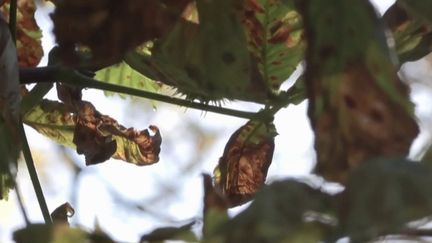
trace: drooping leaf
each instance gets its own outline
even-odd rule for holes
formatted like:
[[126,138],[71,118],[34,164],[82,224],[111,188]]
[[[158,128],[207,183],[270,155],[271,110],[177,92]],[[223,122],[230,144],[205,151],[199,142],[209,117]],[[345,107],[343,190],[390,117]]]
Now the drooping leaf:
[[247,242],[251,243],[266,242],[278,243],[281,242],[296,242],[300,243],[309,242],[313,243],[322,241],[330,237],[336,225],[335,210],[332,196],[326,194],[303,183],[291,180],[277,182],[265,187],[257,194],[255,199],[249,207],[227,223],[220,225],[217,231],[212,238],[203,240],[207,243],[220,242],[228,243]]
[[[17,39],[16,43],[18,55],[18,61],[20,66],[25,67],[33,67],[37,66],[41,59],[43,55],[43,51],[41,43],[42,32],[37,24],[35,20],[35,16],[36,6],[34,0],[17,0],[17,18],[16,35]],[[5,0],[5,4],[1,6],[0,11],[5,17],[9,18],[9,8],[10,0]]]
[[140,240],[141,243],[153,243],[164,242],[167,240],[171,240],[187,242],[198,242],[198,240],[195,234],[191,231],[191,227],[196,223],[194,222],[178,227],[168,227],[158,228],[154,230],[148,234],[142,236]]
[[432,25],[424,24],[426,23],[406,10],[399,0],[397,3],[390,7],[383,17],[384,20],[388,25],[393,34],[395,42],[395,48],[401,64],[408,61],[415,61],[429,54],[432,50]]
[[51,216],[53,223],[57,223],[69,225],[68,218],[72,217],[74,215],[75,211],[73,207],[67,202],[66,202],[55,209],[51,214]]
[[317,0],[308,0],[300,3],[306,30],[307,45],[305,83],[309,102],[309,108],[308,112],[315,134],[315,146],[317,153],[317,161],[316,172],[322,175],[329,180],[344,182],[350,170],[365,160],[380,156],[404,156],[408,153],[411,143],[418,133],[418,128],[413,116],[413,106],[408,97],[408,91],[405,85],[401,83],[396,73],[397,69],[391,60],[383,30],[375,12],[369,2],[360,0],[347,1],[339,0],[335,1],[330,4]]
[[401,158],[402,159],[381,159],[369,161],[361,165],[354,171],[347,184],[346,188],[340,217],[341,221],[341,225],[351,238],[353,242],[366,242],[376,237],[388,234],[397,234],[402,232],[408,222],[420,219],[426,216],[432,214],[432,188],[429,186],[432,182],[432,171],[424,165]]
[[17,162],[20,150],[19,127],[20,118],[19,117],[19,108],[21,99],[19,92],[18,65],[15,46],[12,40],[7,23],[3,19],[0,14],[0,101],[0,199],[7,198],[9,190],[14,187],[14,177],[16,176]]
[[[154,81],[142,75],[133,69],[127,64],[123,62],[100,70],[96,72],[95,79],[101,80],[106,82],[128,87],[152,92],[157,92],[160,86]],[[121,98],[126,98],[127,96],[123,94],[114,93],[105,91],[105,95],[109,95],[118,94]]]
[[274,150],[274,138],[277,134],[273,123],[266,124],[255,121],[250,121],[241,127],[232,135],[227,143],[223,154],[215,171],[216,177],[216,185],[221,189],[222,193],[228,200],[231,206],[237,206],[251,200],[255,193],[263,186],[266,179],[268,169],[271,163]]
[[271,0],[245,0],[244,5],[242,22],[245,27],[249,47],[258,62],[259,71],[270,89],[274,91],[278,91],[281,83],[288,79],[302,59],[305,45],[303,38],[303,25],[301,17],[294,5],[293,1]]
[[[149,128],[155,133],[152,137],[147,130],[137,131],[132,128],[125,128],[117,123],[114,119],[103,115],[96,111],[90,111],[94,108],[91,105],[88,112],[98,115],[89,123],[83,122],[81,129],[91,129],[91,135],[94,131],[101,136],[108,136],[109,140],[115,143],[116,149],[110,157],[132,163],[138,165],[145,165],[157,162],[160,148],[161,139],[160,134],[155,126]],[[40,133],[59,143],[69,147],[76,148],[76,146],[73,142],[74,134],[77,122],[77,115],[72,112],[71,108],[62,103],[48,100],[43,100],[39,105],[35,107],[24,116],[24,123],[32,127]],[[89,156],[95,147],[86,147],[82,144],[84,152],[88,149]],[[95,137],[89,136],[83,138],[82,143],[87,138],[94,141]],[[97,151],[94,151],[93,156],[97,156]]]
[[169,1],[147,0],[142,1],[138,0],[122,1],[103,0],[90,2],[86,1],[67,0],[57,2],[55,13],[52,16],[54,24],[54,33],[62,55],[63,59],[68,62],[74,64],[83,60],[77,59],[75,50],[77,45],[88,47],[92,53],[88,64],[93,65],[104,65],[118,63],[121,59],[125,52],[134,48],[142,43],[159,37],[168,32],[177,21],[190,0]]

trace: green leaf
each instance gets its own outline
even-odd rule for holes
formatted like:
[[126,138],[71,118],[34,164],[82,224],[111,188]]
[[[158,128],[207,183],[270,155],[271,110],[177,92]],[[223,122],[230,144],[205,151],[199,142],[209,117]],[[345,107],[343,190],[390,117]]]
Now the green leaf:
[[20,93],[18,71],[17,51],[8,28],[8,24],[0,16],[0,78],[0,136],[0,199],[8,198],[8,191],[14,187],[14,177],[16,176],[17,162],[20,150],[19,129],[19,119]]
[[303,58],[305,43],[303,39],[303,25],[301,17],[294,5],[293,1],[271,0],[250,0],[245,1],[243,23],[248,40],[249,48],[257,60],[260,73],[271,90],[278,91],[281,84],[289,78]]
[[[62,103],[56,101],[52,101],[44,99],[38,106],[36,106],[24,116],[24,123],[30,126],[40,133],[57,142],[68,147],[77,148],[73,141],[76,124],[75,116],[67,106]],[[147,150],[146,145],[156,145],[147,141],[147,130],[139,131],[124,128],[120,125],[116,124],[100,124],[98,131],[112,137],[112,140],[115,141],[116,149],[111,158],[118,159],[138,165],[145,165],[156,162],[158,157],[152,157],[154,154]],[[150,138],[158,139],[161,135],[155,130],[155,136],[150,136]],[[158,128],[151,126],[153,130]],[[149,162],[149,155],[151,158]],[[110,120],[108,117],[106,120]]]
[[166,240],[170,240],[190,242],[198,242],[198,240],[196,236],[191,230],[191,226],[194,225],[194,222],[178,227],[166,227],[158,228],[154,230],[148,234],[142,236],[140,242],[144,243],[145,242],[152,243],[163,242]]
[[309,101],[309,109],[308,113],[315,133],[315,147],[317,151],[317,161],[316,172],[329,180],[345,183],[350,171],[363,161],[379,156],[406,156],[413,140],[418,134],[418,126],[414,119],[413,106],[409,98],[408,89],[400,80],[397,75],[397,66],[393,62],[391,51],[388,47],[384,30],[372,6],[368,1],[358,0],[335,0],[331,4],[318,0],[308,0],[301,3],[304,20],[307,42],[305,84]]
[[[332,196],[326,194],[303,183],[293,180],[286,180],[277,182],[265,187],[257,194],[255,199],[247,209],[226,223],[221,224],[213,238],[203,241],[208,243],[211,242],[248,242],[252,243],[265,242],[318,242],[325,239],[331,235],[333,226],[337,220],[334,218],[335,210]],[[320,222],[320,218],[328,218],[327,222]],[[306,215],[312,212],[314,216],[307,218]]]
[[[157,92],[160,86],[154,81],[144,76],[130,67],[127,63],[123,62],[100,70],[96,72],[95,79],[102,80],[102,81],[131,88],[153,92]],[[109,92],[105,91],[105,94],[109,96],[118,93]],[[118,94],[120,97],[125,98],[129,96],[122,94]]]
[[395,42],[395,48],[401,64],[408,61],[415,61],[429,54],[432,50],[432,25],[427,24],[415,15],[405,9],[405,6],[399,1],[391,7],[390,7],[383,17],[384,20],[392,31]]
[[432,180],[432,171],[427,166],[401,158],[399,159],[376,159],[363,164],[354,171],[349,180],[344,193],[345,198],[340,217],[342,221],[341,225],[351,238],[356,242],[365,242],[373,238],[386,234],[396,234],[406,227],[406,224],[411,221],[420,219],[432,214],[432,187],[430,187]]

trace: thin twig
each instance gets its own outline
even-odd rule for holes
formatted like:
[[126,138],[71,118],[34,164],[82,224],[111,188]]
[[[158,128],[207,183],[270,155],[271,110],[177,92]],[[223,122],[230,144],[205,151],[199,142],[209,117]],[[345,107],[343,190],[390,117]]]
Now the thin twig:
[[20,124],[20,129],[21,137],[23,144],[23,153],[25,160],[33,186],[39,205],[45,222],[47,224],[51,224],[52,222],[43,192],[38,177],[30,149],[26,136],[23,124],[22,125],[22,121]]
[[243,111],[205,104],[155,93],[117,85],[99,81],[86,76],[73,69],[56,66],[49,66],[51,67],[46,67],[27,69],[20,69],[20,81],[22,84],[26,84],[38,82],[53,82],[60,81],[71,85],[88,88],[93,88],[135,96],[163,102],[206,111],[242,118],[247,119],[263,120],[266,121],[271,118],[267,117],[264,113]]
[[23,201],[21,195],[19,187],[17,182],[15,180],[15,191],[18,203],[20,209],[25,222],[27,226],[31,224],[30,223],[27,212],[26,212]]

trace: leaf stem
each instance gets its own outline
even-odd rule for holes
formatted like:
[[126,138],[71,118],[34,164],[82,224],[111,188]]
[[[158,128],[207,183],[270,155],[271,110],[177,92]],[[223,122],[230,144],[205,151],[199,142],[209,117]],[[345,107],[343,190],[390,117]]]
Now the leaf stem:
[[10,1],[9,16],[9,27],[11,35],[12,40],[15,42],[16,42],[16,30],[17,12],[17,0],[12,0]]
[[265,120],[270,119],[261,112],[253,112],[243,111],[205,104],[155,93],[117,85],[103,82],[90,78],[80,73],[74,69],[56,66],[49,66],[51,67],[46,67],[26,69],[20,69],[20,82],[23,84],[38,82],[52,82],[59,81],[76,86],[99,89],[114,92],[121,93],[168,103],[187,107],[195,109],[227,115],[246,119]]
[[30,223],[27,212],[26,212],[23,201],[21,195],[21,194],[18,183],[17,183],[15,179],[15,191],[18,203],[20,209],[25,222],[27,226],[31,224]]
[[25,160],[34,189],[42,214],[46,224],[51,224],[52,222],[46,202],[38,177],[30,149],[26,136],[23,124],[24,123],[20,122],[20,128],[21,138],[23,142],[23,152]]

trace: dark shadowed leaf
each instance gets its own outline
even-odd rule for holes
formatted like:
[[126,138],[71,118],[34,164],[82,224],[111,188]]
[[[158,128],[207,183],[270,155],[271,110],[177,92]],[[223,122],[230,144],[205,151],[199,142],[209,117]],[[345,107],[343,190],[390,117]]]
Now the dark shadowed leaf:
[[305,82],[309,104],[308,112],[315,134],[315,147],[317,151],[317,161],[316,172],[322,175],[329,180],[344,182],[349,171],[363,161],[379,156],[407,156],[412,141],[417,136],[418,128],[413,116],[413,106],[408,97],[408,91],[405,85],[401,83],[397,75],[397,69],[391,60],[383,30],[374,10],[369,2],[360,0],[347,1],[339,0],[329,4],[319,0],[310,0],[301,2],[308,44],[306,59]]
[[7,198],[9,190],[14,187],[14,178],[16,174],[18,156],[20,151],[19,130],[19,108],[21,99],[19,92],[18,65],[15,46],[12,40],[7,23],[3,19],[0,14],[0,101],[0,199]]
[[161,77],[160,81],[177,88],[179,92],[186,94],[191,99],[197,98],[203,101],[219,100],[224,98],[233,99],[249,100],[259,102],[263,102],[268,95],[268,90],[258,72],[256,62],[252,59],[247,47],[247,42],[238,11],[238,2],[233,0],[207,1],[199,0],[197,4],[199,19],[199,24],[187,21],[179,21],[171,32],[156,42],[152,51],[152,57],[149,64],[143,59],[143,65],[157,71]]
[[[130,67],[129,65],[123,62],[100,70],[96,72],[95,78],[102,81],[132,88],[153,92],[157,92],[160,86],[154,81],[142,75]],[[105,95],[111,95],[116,94],[123,98],[128,97],[127,95],[109,92],[105,91]]]
[[[79,132],[86,129],[90,129],[89,133],[103,137],[108,137],[108,140],[116,142],[116,150],[111,155],[113,159],[118,159],[138,165],[145,165],[157,162],[160,149],[161,138],[158,129],[152,125],[150,129],[154,134],[150,135],[148,130],[137,131],[132,128],[125,128],[117,123],[115,120],[96,111],[92,111],[93,106],[89,104],[88,112],[92,114],[97,114],[96,118],[88,117],[91,122],[81,121],[82,125]],[[43,100],[40,104],[27,113],[24,118],[24,122],[42,134],[59,143],[69,147],[76,148],[76,146],[73,142],[74,134],[77,122],[76,114],[71,111],[71,108],[62,103],[48,100]],[[90,154],[99,158],[95,146],[81,148]],[[97,138],[84,135],[77,140],[84,142],[87,141],[86,138],[96,143]],[[100,156],[105,155],[103,150]]]
[[271,0],[245,0],[244,5],[242,22],[246,30],[249,48],[258,62],[259,71],[266,83],[268,87],[274,91],[278,91],[281,83],[288,79],[303,58],[303,53],[305,45],[303,38],[303,25],[302,20],[294,5],[293,1]]
[[140,242],[141,243],[155,243],[164,242],[167,240],[172,240],[186,242],[198,242],[198,240],[195,234],[191,231],[191,227],[196,223],[194,222],[178,227],[168,227],[158,228],[154,230],[150,233],[142,236]]
[[430,13],[431,13],[432,9],[432,3],[431,1],[419,0],[399,0],[398,2],[402,5],[409,11],[410,11],[412,15],[414,15],[416,19],[422,20],[424,22],[428,22],[429,26],[431,26],[432,24],[432,17]]
[[344,197],[340,218],[342,220],[341,225],[355,242],[365,242],[380,235],[401,233],[407,222],[419,219],[432,214],[432,187],[428,186],[432,184],[432,173],[429,168],[421,164],[403,159],[380,159],[366,162],[355,170],[348,181]]
[[75,211],[72,206],[68,203],[66,202],[55,209],[51,214],[51,216],[53,223],[58,223],[65,224],[69,225],[68,218],[72,217],[74,215]]
[[180,17],[189,0],[169,1],[162,2],[157,0],[142,0],[119,1],[103,0],[90,2],[81,0],[66,0],[57,2],[56,10],[52,16],[54,24],[54,33],[63,58],[70,63],[75,63],[81,60],[74,59],[76,45],[82,45],[91,49],[91,54],[90,63],[94,65],[103,64],[113,64],[119,62],[125,52],[134,48],[142,43],[159,37],[168,32]]
[[395,48],[401,64],[408,61],[415,61],[429,54],[432,50],[432,25],[425,24],[425,22],[413,15],[408,11],[404,9],[404,5],[400,4],[399,1],[397,3],[390,7],[383,17],[384,21],[386,22],[393,34],[395,41]]
[[203,242],[219,242],[230,243],[247,242],[251,243],[270,242],[274,243],[291,242],[296,242],[300,243],[307,242],[315,243],[325,239],[331,235],[332,229],[337,222],[333,215],[335,211],[332,197],[303,183],[292,180],[287,180],[274,183],[265,187],[257,194],[255,199],[247,209],[228,222],[219,226],[216,234],[211,238]]
[[115,243],[109,237],[100,233],[89,233],[81,229],[77,228],[71,228],[65,224],[55,224],[51,225],[41,224],[31,224],[25,228],[15,231],[13,235],[13,238],[16,243]]
[[268,169],[272,161],[274,149],[274,138],[277,134],[273,123],[266,124],[255,121],[250,121],[237,130],[230,138],[225,147],[223,156],[220,158],[218,166],[215,170],[216,176],[216,184],[221,190],[223,194],[228,200],[231,206],[237,206],[251,200],[255,193],[263,186],[266,179]]

